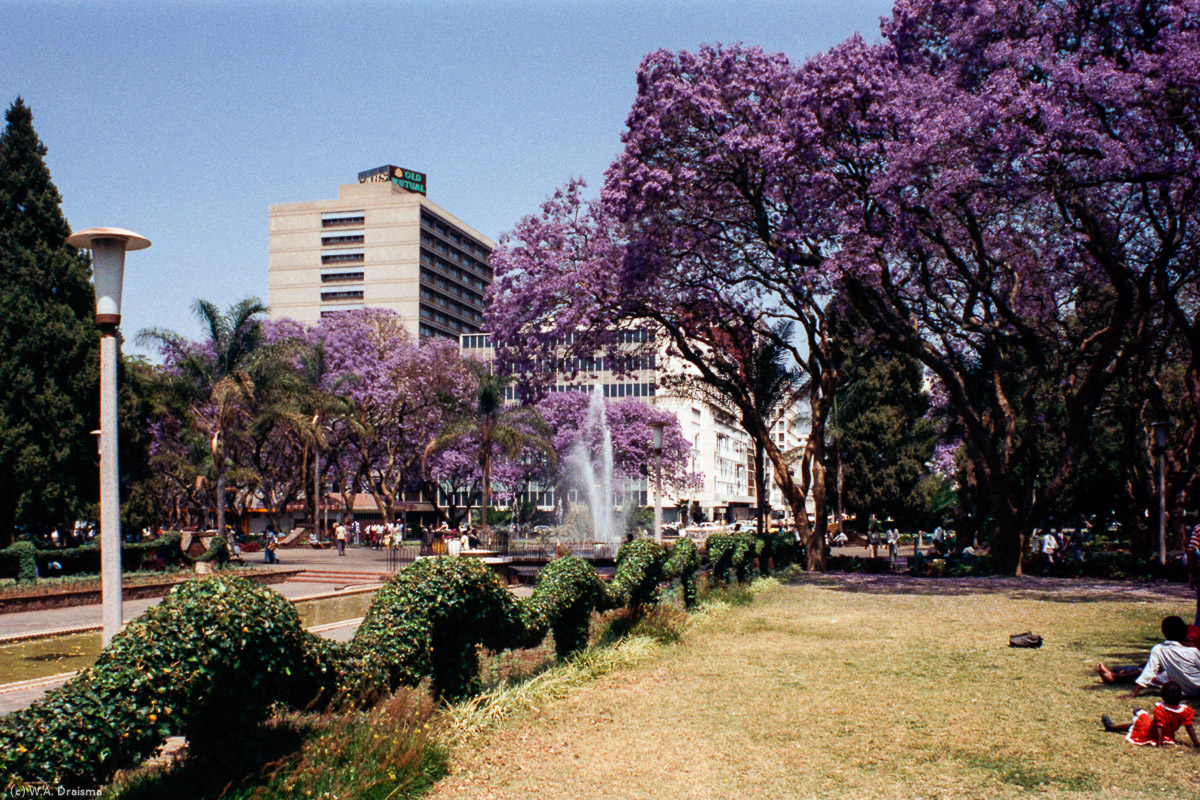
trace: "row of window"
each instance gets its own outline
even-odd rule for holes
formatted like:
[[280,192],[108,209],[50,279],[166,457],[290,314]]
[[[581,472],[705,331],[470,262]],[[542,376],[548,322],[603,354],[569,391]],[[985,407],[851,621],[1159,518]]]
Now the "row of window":
[[483,320],[482,314],[472,308],[462,304],[428,288],[422,286],[420,290],[420,296],[440,307],[448,310],[463,318],[474,321],[481,324]]
[[482,296],[460,286],[435,273],[431,269],[421,268],[421,275],[422,280],[439,288],[473,303],[477,307],[481,307],[484,301]]
[[463,254],[459,251],[427,233],[423,232],[421,236],[421,242],[423,246],[442,254],[461,265],[470,269],[479,274],[485,282],[490,282],[492,278],[492,271],[490,267],[483,263]]
[[482,291],[487,290],[488,282],[454,265],[445,259],[436,256],[426,248],[421,248],[420,258],[423,263],[432,266],[464,283]]
[[364,272],[360,270],[356,271],[323,272],[321,276],[322,283],[361,282],[364,280]]
[[358,263],[363,263],[364,259],[364,254],[360,252],[356,253],[334,253],[322,254],[321,259],[321,264]]
[[465,349],[481,349],[490,348],[490,334],[472,334],[462,338],[461,348]]
[[[632,330],[622,330],[617,332],[617,342],[622,344],[645,343],[653,340],[652,330],[648,329],[634,329]],[[556,337],[553,343],[556,346],[568,346],[574,344],[578,338],[578,334],[574,333],[568,333],[563,336]]]
[[471,325],[460,321],[423,303],[420,306],[420,316],[425,319],[429,320],[459,333],[466,332],[472,332],[475,328]]
[[435,337],[448,338],[452,339],[457,338],[454,334],[434,328],[424,324],[419,325],[419,333],[422,338],[431,338]]
[[459,247],[478,258],[486,260],[490,253],[488,249],[466,236],[462,235],[452,227],[444,223],[426,210],[422,210],[421,219],[422,224],[429,229],[436,232],[441,236],[449,240]]
[[349,233],[342,235],[323,235],[321,241],[323,246],[347,244],[360,244],[364,243],[364,235],[361,231],[356,233]]
[[321,300],[324,302],[332,301],[361,300],[364,298],[364,290],[360,287],[355,289],[350,289],[330,291],[324,290],[321,293]]
[[[603,397],[610,398],[641,397],[654,397],[656,393],[656,383],[617,383],[613,384],[603,384]],[[560,385],[551,386],[551,393],[574,392],[581,392],[590,393],[594,387],[586,385]]]
[[365,220],[365,213],[361,211],[353,211],[349,212],[329,212],[322,215],[322,228],[334,228],[356,226],[360,226],[364,224]]

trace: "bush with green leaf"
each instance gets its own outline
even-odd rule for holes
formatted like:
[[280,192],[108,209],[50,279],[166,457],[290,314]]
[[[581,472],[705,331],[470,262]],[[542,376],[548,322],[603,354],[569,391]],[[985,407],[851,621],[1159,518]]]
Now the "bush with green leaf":
[[753,560],[761,544],[751,532],[736,532],[734,533],[714,533],[707,538],[705,547],[711,567],[713,580],[719,583],[730,583],[732,573],[738,583],[748,582]]
[[[79,547],[43,550],[36,549],[30,542],[19,542],[0,552],[0,577],[17,577],[21,580],[29,580],[28,575],[49,574],[48,565],[53,561],[60,566],[53,573],[60,576],[84,574],[99,574],[101,559],[99,541],[93,541]],[[145,564],[152,561],[170,565],[182,563],[185,557],[180,549],[180,532],[169,532],[151,541],[122,545],[122,569],[126,572],[138,571]],[[33,558],[38,570],[31,572],[30,565],[25,563],[26,558]]]
[[199,752],[220,738],[236,736],[238,730],[265,717],[271,704],[280,702],[302,708],[329,695],[335,665],[318,660],[293,605],[277,593],[243,579],[223,577],[184,583],[122,630],[89,668],[33,705],[0,719],[0,772],[18,781],[81,787],[98,786],[120,769],[134,766],[155,752],[165,736],[183,734]]
[[6,577],[14,577],[17,583],[35,583],[39,576],[36,557],[37,551],[33,544],[27,541],[17,541],[0,553],[4,557],[5,565],[4,573]]
[[[436,696],[454,699],[479,691],[479,646],[495,651],[535,646],[552,630],[560,657],[583,648],[593,611],[621,607],[630,626],[641,620],[661,638],[678,637],[683,612],[654,614],[661,583],[679,578],[688,604],[694,604],[698,553],[690,541],[681,540],[671,553],[646,538],[622,546],[612,584],[606,587],[590,564],[576,557],[559,558],[545,567],[532,596],[524,603],[515,598],[488,567],[475,558],[446,556],[420,560],[379,589],[362,624],[348,645],[322,639],[303,630],[293,604],[269,589],[238,578],[218,577],[184,583],[118,634],[92,667],[32,706],[0,720],[0,770],[20,782],[42,782],[63,786],[94,786],[151,755],[167,734],[186,734],[194,752],[203,755],[266,717],[273,703],[298,708],[345,706],[368,707],[401,685],[415,686],[429,676]],[[744,577],[753,557],[753,536],[720,534],[710,538],[709,548],[724,569]],[[220,544],[209,550],[218,559]]]
[[550,562],[540,573],[532,595],[522,604],[526,625],[531,632],[552,630],[558,657],[564,658],[582,649],[587,645],[589,626],[593,611],[602,610],[613,606],[613,598],[591,564],[577,556],[565,556]]
[[205,553],[195,558],[196,563],[215,563],[218,568],[223,568],[229,561],[231,557],[227,541],[224,536],[213,536],[210,541]]
[[674,543],[669,557],[664,565],[663,571],[666,578],[679,580],[682,590],[685,607],[691,609],[696,606],[698,598],[698,587],[697,574],[701,564],[700,554],[694,543],[689,538],[680,538]]
[[390,686],[415,685],[430,675],[436,695],[451,698],[463,697],[479,689],[477,644],[497,651],[523,645],[529,638],[520,603],[489,568],[476,558],[443,556],[419,560],[390,580],[377,593],[359,629],[351,641],[351,651],[359,656],[376,655],[386,664]]
[[618,552],[617,569],[611,584],[611,590],[614,596],[615,604],[627,607],[637,612],[640,608],[652,606],[657,602],[659,586],[664,581],[663,566],[666,560],[666,551],[651,539],[641,538],[625,543]]

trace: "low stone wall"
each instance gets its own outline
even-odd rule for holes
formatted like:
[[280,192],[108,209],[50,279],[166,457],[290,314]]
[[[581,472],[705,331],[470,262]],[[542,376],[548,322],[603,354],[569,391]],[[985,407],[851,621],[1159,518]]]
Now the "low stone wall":
[[[103,601],[98,578],[95,584],[83,587],[21,596],[0,596],[0,614],[99,604]],[[196,575],[184,573],[177,578],[157,582],[134,585],[123,585],[122,596],[125,601],[165,596],[175,586],[192,578]],[[303,571],[302,569],[269,570],[237,570],[236,575],[258,583],[265,584],[280,583]]]

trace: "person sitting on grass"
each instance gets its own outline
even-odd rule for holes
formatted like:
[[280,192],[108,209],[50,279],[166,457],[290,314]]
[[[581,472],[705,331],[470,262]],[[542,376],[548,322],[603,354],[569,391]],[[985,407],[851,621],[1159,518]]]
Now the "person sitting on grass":
[[1132,722],[1119,725],[1113,723],[1107,714],[1102,714],[1101,719],[1106,731],[1127,733],[1126,740],[1135,745],[1163,746],[1176,743],[1174,737],[1179,727],[1184,727],[1190,736],[1193,748],[1200,749],[1200,742],[1193,726],[1194,710],[1183,704],[1180,685],[1170,680],[1161,689],[1162,702],[1156,703],[1152,712],[1139,708],[1135,708]]
[[1148,660],[1143,667],[1119,667],[1113,670],[1103,663],[1097,664],[1097,672],[1105,683],[1126,683],[1131,682],[1136,684],[1131,696],[1137,696],[1143,690],[1153,685],[1160,685],[1169,680],[1177,683],[1186,696],[1200,695],[1200,652],[1190,641],[1191,629],[1179,616],[1169,616],[1163,620],[1161,626],[1165,641],[1153,647]]

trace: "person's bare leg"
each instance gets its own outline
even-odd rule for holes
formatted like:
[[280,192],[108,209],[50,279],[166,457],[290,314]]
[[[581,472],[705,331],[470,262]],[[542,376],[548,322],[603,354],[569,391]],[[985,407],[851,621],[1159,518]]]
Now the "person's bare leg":
[[1134,666],[1118,667],[1114,669],[1110,668],[1102,662],[1097,664],[1096,670],[1103,682],[1107,684],[1122,683],[1132,683],[1141,673],[1143,666]]

